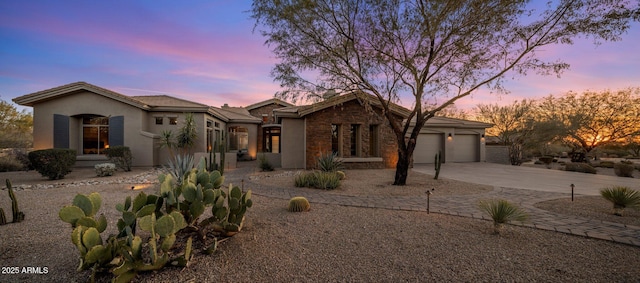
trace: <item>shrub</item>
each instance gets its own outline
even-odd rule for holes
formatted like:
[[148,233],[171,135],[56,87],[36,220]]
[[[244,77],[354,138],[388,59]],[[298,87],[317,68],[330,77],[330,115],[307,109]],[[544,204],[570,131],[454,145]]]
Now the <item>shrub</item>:
[[102,164],[97,164],[94,166],[96,173],[97,176],[101,177],[108,176],[112,176],[116,170],[116,165],[112,163],[100,163]]
[[310,204],[308,200],[304,197],[298,196],[300,197],[294,197],[290,199],[288,207],[288,211],[291,212],[305,212],[310,210]]
[[5,172],[20,171],[24,169],[24,167],[22,163],[17,160],[12,156],[8,155],[4,156],[0,156],[0,172]]
[[617,163],[613,165],[614,171],[614,172],[617,176],[622,177],[629,177],[633,178],[633,171],[635,170],[634,166],[629,164],[623,163]]
[[484,211],[487,212],[494,222],[494,233],[499,234],[502,229],[503,224],[512,221],[525,221],[528,217],[528,215],[518,207],[516,205],[512,204],[505,200],[500,199],[496,200],[487,200],[479,202],[479,208]]
[[336,188],[340,186],[341,174],[334,172],[314,171],[300,174],[295,177],[295,187],[306,187],[322,189],[331,190]]
[[324,172],[334,172],[343,169],[343,163],[341,159],[334,153],[323,153],[325,154],[321,154],[321,156],[317,158],[317,165],[318,169]]
[[597,170],[595,168],[588,164],[584,163],[575,163],[571,162],[573,163],[567,163],[565,166],[565,171],[581,172],[584,173],[596,174]]
[[132,161],[133,157],[129,147],[125,146],[114,146],[109,148],[104,151],[109,160],[113,163],[119,168],[127,172],[131,171]]
[[47,149],[34,151],[29,153],[29,159],[35,170],[43,176],[53,180],[61,179],[70,172],[76,161],[76,151],[71,149]]
[[273,167],[264,153],[260,155],[258,159],[259,164],[259,168],[263,171],[273,171],[274,169]]
[[640,192],[631,189],[627,187],[617,186],[619,187],[605,188],[600,191],[601,196],[613,204],[614,212],[615,215],[622,216],[623,214],[623,210],[627,207],[640,207]]
[[541,156],[543,157],[539,157],[539,161],[543,162],[544,164],[548,164],[547,165],[552,163],[554,159],[552,156]]

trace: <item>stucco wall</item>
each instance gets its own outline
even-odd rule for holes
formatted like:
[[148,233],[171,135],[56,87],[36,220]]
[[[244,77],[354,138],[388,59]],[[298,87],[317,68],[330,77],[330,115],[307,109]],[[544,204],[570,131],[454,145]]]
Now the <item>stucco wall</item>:
[[124,116],[124,144],[132,150],[134,166],[153,166],[153,160],[148,153],[151,137],[142,135],[141,130],[145,124],[146,112],[140,109],[109,98],[86,91],[82,91],[34,105],[34,149],[40,149],[53,148],[53,118],[54,114],[70,116],[69,131],[70,135],[69,140],[70,148],[77,150],[80,155],[79,159],[88,161],[95,160],[104,160],[104,156],[92,155],[82,155],[81,144],[82,123],[80,119],[71,117],[75,115],[91,114],[109,117]]
[[281,146],[282,144],[281,161],[282,168],[290,169],[297,168],[304,168],[305,164],[305,148],[304,146],[306,142],[305,137],[305,124],[303,119],[283,118],[282,121]]
[[486,148],[486,162],[496,163],[503,164],[510,164],[508,146],[498,145],[487,145]]
[[[249,110],[249,113],[253,116],[262,119],[263,115],[267,115],[268,118],[266,123],[264,122],[260,125],[267,124],[275,124],[273,117],[273,110],[276,109],[281,108],[284,106],[274,104],[270,104],[261,107]],[[263,145],[263,133],[262,128],[259,124],[257,131],[257,152],[264,152]]]

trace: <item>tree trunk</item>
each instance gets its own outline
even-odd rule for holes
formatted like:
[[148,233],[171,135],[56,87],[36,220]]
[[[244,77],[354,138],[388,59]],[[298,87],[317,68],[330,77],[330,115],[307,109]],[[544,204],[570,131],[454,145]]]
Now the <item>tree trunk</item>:
[[401,186],[406,185],[406,181],[408,176],[408,172],[410,163],[410,159],[406,152],[402,152],[400,149],[398,152],[398,160],[396,165],[396,169],[394,181],[393,185],[396,185]]

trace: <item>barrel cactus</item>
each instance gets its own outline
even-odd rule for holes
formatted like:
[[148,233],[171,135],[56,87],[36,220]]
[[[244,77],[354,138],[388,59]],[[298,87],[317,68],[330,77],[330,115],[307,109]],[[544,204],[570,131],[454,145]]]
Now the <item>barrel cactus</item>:
[[310,204],[308,200],[304,197],[298,196],[300,197],[294,197],[290,199],[288,207],[288,211],[291,212],[302,212],[309,211],[310,209]]

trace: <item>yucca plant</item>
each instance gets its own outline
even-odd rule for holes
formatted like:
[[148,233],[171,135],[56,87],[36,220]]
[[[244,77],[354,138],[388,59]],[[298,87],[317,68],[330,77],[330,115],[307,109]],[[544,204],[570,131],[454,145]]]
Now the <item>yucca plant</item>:
[[512,204],[505,200],[501,199],[488,200],[480,201],[479,206],[480,209],[488,213],[494,222],[494,231],[497,235],[500,233],[503,227],[504,223],[512,221],[524,221],[528,219],[528,215],[516,205]]
[[318,169],[324,172],[334,172],[343,169],[343,163],[341,159],[337,156],[337,154],[330,152],[329,152],[321,154],[322,155],[318,157],[317,161],[317,165]]
[[601,196],[612,203],[613,203],[614,215],[623,216],[623,212],[625,208],[630,207],[640,207],[640,193],[627,187],[617,186],[618,187],[605,188],[600,191]]

